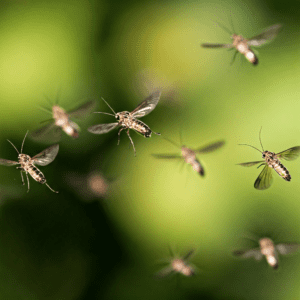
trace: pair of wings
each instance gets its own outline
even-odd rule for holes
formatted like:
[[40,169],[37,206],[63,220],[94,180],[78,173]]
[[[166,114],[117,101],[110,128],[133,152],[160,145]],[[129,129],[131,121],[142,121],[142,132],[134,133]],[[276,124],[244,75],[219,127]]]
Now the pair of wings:
[[[253,37],[246,41],[249,46],[260,46],[274,39],[277,35],[281,27],[281,24],[275,24],[262,31],[260,34]],[[233,44],[219,44],[205,43],[200,46],[207,48],[234,48]]]
[[[249,258],[253,257],[256,260],[261,260],[263,257],[263,255],[260,248],[253,248],[255,249],[243,250],[238,250],[233,252],[233,255],[238,256],[242,258]],[[280,254],[285,255],[298,251],[300,248],[300,244],[291,244],[293,243],[285,244],[281,243],[276,245],[275,248]]]
[[[54,120],[55,119],[51,119],[51,123],[44,126],[34,131],[33,131],[29,134],[32,139],[40,141],[55,142],[59,141],[61,137],[62,129],[62,128],[55,125]],[[67,113],[69,117],[75,118],[78,119],[87,117],[94,109],[96,106],[96,102],[95,100],[91,100],[87,102],[74,109]],[[70,125],[75,129],[78,131],[79,129],[78,125],[75,123],[71,121],[69,121]]]
[[[172,274],[176,273],[174,269],[173,269],[171,265],[165,267],[156,273],[155,272],[155,277],[162,278],[169,276]],[[187,262],[195,251],[196,250],[192,249],[185,255],[181,258],[180,258],[186,265],[190,267],[191,271],[191,275],[194,275],[195,273],[195,269],[191,266],[187,264]]]
[[[161,91],[157,91],[153,93],[139,104],[131,113],[132,117],[136,118],[140,118],[148,114],[153,111],[156,106],[157,105],[161,95]],[[119,122],[113,122],[115,123],[100,124],[92,126],[87,130],[90,132],[96,134],[104,134],[112,130],[119,125]]]
[[[240,165],[245,167],[249,167],[260,163],[261,164],[265,164],[264,168],[260,174],[259,175],[254,184],[254,187],[257,189],[262,190],[266,189],[270,187],[273,181],[272,172],[272,168],[268,166],[265,161],[255,161],[253,162],[242,163],[238,165]],[[276,154],[277,157],[285,160],[290,161],[294,160],[299,157],[300,153],[300,146],[296,146]]]
[[[49,164],[54,160],[58,153],[59,149],[59,147],[58,143],[47,148],[32,158],[34,164],[40,165],[41,166],[45,166]],[[20,162],[3,159],[0,158],[0,165],[9,166],[13,166],[19,164],[19,163]]]
[[[222,147],[225,143],[224,141],[218,141],[204,146],[195,150],[191,150],[197,153],[208,153],[218,149],[218,148]],[[164,159],[182,159],[182,155],[180,154],[152,154],[154,157]]]

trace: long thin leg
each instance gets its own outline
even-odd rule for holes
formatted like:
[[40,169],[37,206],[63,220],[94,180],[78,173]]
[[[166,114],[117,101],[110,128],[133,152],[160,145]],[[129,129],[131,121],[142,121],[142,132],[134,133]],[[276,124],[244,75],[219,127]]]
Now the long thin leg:
[[127,134],[133,147],[134,151],[134,156],[136,156],[136,152],[134,144],[131,137],[129,133],[129,128],[127,131]]
[[157,135],[161,135],[161,133],[157,133],[153,131],[152,132]]
[[234,55],[230,64],[230,65],[234,65],[233,64],[236,58],[237,53],[239,52],[237,51],[235,51]]
[[53,190],[46,182],[45,185],[53,192],[58,193],[60,192]]
[[121,131],[125,129],[123,126],[119,131],[118,134],[118,141],[117,145],[119,145],[120,139],[120,135]]
[[20,173],[21,173],[22,184],[25,185],[24,178],[23,179],[22,169]]
[[30,185],[27,171],[26,173],[26,176],[28,184],[28,189],[27,193],[28,193],[30,189]]

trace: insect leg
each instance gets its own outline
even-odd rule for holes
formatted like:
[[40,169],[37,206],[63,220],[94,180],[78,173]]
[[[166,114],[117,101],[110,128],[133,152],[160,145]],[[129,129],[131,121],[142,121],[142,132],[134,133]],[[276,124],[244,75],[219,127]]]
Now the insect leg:
[[134,151],[134,156],[136,156],[136,152],[134,144],[131,137],[129,133],[129,128],[127,131],[127,134],[133,147]]
[[239,52],[237,51],[235,51],[234,55],[230,64],[230,65],[234,65],[233,64],[236,58],[237,53]]
[[120,139],[120,135],[121,131],[125,129],[123,126],[119,131],[118,134],[118,141],[117,145],[119,145]]
[[152,131],[153,133],[157,135],[161,135],[161,133],[159,133]]
[[264,163],[260,164],[257,168],[257,169],[262,166],[266,164]]
[[26,176],[28,184],[28,189],[27,193],[28,193],[30,189],[30,185],[27,171],[26,173]]
[[53,192],[58,193],[60,192],[53,190],[46,182],[45,185]]
[[[21,171],[20,174],[21,172],[22,185],[25,185],[24,178],[23,179],[22,169]],[[17,169],[21,168],[22,167],[17,167]]]

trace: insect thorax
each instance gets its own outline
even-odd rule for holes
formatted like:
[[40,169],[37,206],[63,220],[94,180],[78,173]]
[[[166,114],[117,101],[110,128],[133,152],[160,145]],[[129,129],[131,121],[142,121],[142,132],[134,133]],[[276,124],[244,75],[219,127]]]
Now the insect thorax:
[[261,249],[261,253],[264,255],[273,255],[275,250],[275,248],[274,244],[272,240],[268,238],[263,238],[259,240],[260,247]]
[[132,116],[129,112],[126,111],[116,114],[116,117],[119,118],[119,125],[123,127],[128,128],[135,130],[146,137],[151,137],[151,133],[152,133],[151,129],[143,122]]
[[32,160],[30,156],[25,154],[19,154],[18,158],[22,169],[27,173],[29,173],[32,177],[33,179],[43,184],[47,181],[46,180],[44,174],[34,165]]
[[53,118],[55,121],[55,125],[62,127],[63,126],[68,123],[69,119],[69,118],[67,114],[64,109],[56,105],[52,107],[53,117]]

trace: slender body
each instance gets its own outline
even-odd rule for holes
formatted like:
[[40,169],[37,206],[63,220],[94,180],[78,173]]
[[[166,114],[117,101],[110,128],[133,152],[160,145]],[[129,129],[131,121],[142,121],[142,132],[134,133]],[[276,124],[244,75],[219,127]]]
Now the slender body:
[[172,257],[171,257],[167,260],[170,264],[156,273],[156,276],[161,278],[169,276],[172,274],[181,274],[187,277],[191,277],[191,276],[195,275],[195,267],[194,267],[188,262],[190,258],[194,252],[194,250],[192,250],[182,257],[174,256],[172,252]]
[[186,163],[191,165],[194,171],[196,171],[199,175],[204,176],[205,174],[204,168],[196,156],[197,153],[206,153],[211,152],[223,146],[224,145],[224,141],[220,141],[212,143],[203,147],[194,150],[183,145],[183,146],[178,145],[172,141],[166,138],[165,139],[167,140],[177,147],[181,149],[181,155],[179,154],[152,154],[154,157],[162,159],[181,159],[183,158]]
[[280,159],[284,159],[289,161],[294,160],[299,157],[300,151],[300,146],[293,147],[281,152],[277,153],[272,152],[268,151],[264,151],[261,141],[261,131],[260,129],[259,138],[261,145],[263,151],[261,151],[255,147],[245,144],[240,144],[243,145],[249,146],[259,151],[262,155],[263,161],[256,161],[237,164],[245,167],[249,167],[257,164],[261,164],[257,167],[264,166],[263,170],[259,175],[254,184],[254,187],[259,190],[263,190],[269,188],[271,185],[273,180],[272,175],[272,169],[274,169],[278,175],[287,181],[291,181],[291,176],[289,172],[285,166],[281,163]]
[[275,244],[270,238],[264,237],[266,238],[261,238],[259,241],[259,248],[250,249],[246,250],[238,250],[233,252],[234,255],[243,258],[248,258],[253,257],[257,260],[261,260],[265,255],[267,262],[273,269],[277,269],[279,265],[278,253],[279,254],[285,255],[299,250],[300,248],[300,244],[294,243],[289,243],[285,244],[281,243],[276,245]]
[[[30,133],[30,137],[36,140],[43,141],[58,141],[61,137],[61,132],[64,131],[65,133],[73,138],[78,138],[80,129],[78,125],[73,121],[72,122],[71,118],[78,118],[76,119],[87,117],[92,111],[96,105],[96,101],[92,100],[83,104],[75,109],[71,111],[67,112],[61,107],[57,105],[53,105],[51,110],[52,118],[46,122],[50,121],[50,123]],[[48,112],[50,111],[44,109]]]
[[71,121],[68,114],[66,113],[64,109],[56,105],[55,104],[52,108],[54,123],[57,126],[61,127],[64,132],[68,135],[74,138],[78,138],[79,134],[79,127],[76,123]]
[[107,113],[101,112],[96,112],[99,113],[106,114],[114,116],[118,122],[113,123],[101,124],[95,125],[89,128],[88,127],[88,131],[95,134],[103,134],[108,132],[117,127],[120,127],[118,134],[118,146],[120,141],[120,135],[123,130],[127,130],[126,132],[133,147],[135,157],[136,155],[136,151],[132,139],[128,130],[132,129],[141,134],[147,138],[151,137],[152,132],[158,135],[161,133],[157,133],[151,130],[150,127],[138,119],[150,113],[156,106],[160,98],[161,93],[160,91],[156,91],[148,97],[141,103],[131,112],[125,111],[117,113],[111,108],[107,102],[103,98],[103,101],[107,104],[114,114]]
[[232,44],[219,44],[205,43],[200,46],[207,48],[221,48],[236,49],[235,56],[234,54],[232,64],[238,52],[245,56],[248,61],[254,65],[258,65],[258,59],[257,57],[251,48],[251,46],[260,46],[274,39],[277,35],[281,27],[281,24],[275,24],[262,31],[262,33],[253,37],[249,39],[245,39],[242,35],[233,34],[228,30],[224,27],[225,30],[230,32],[232,40]]
[[18,161],[12,161],[4,159],[0,159],[0,165],[11,166],[20,164],[20,166],[16,168],[21,170],[21,176],[23,185],[25,185],[22,172],[25,172],[27,180],[28,186],[28,193],[30,188],[28,174],[36,181],[47,186],[52,192],[59,193],[53,190],[46,182],[46,179],[44,175],[34,164],[45,166],[52,162],[55,158],[59,150],[59,145],[57,144],[50,147],[44,150],[32,158],[28,155],[22,153],[25,139],[28,133],[28,130],[22,142],[21,150],[21,154],[17,149],[12,142],[8,140],[18,153]]

